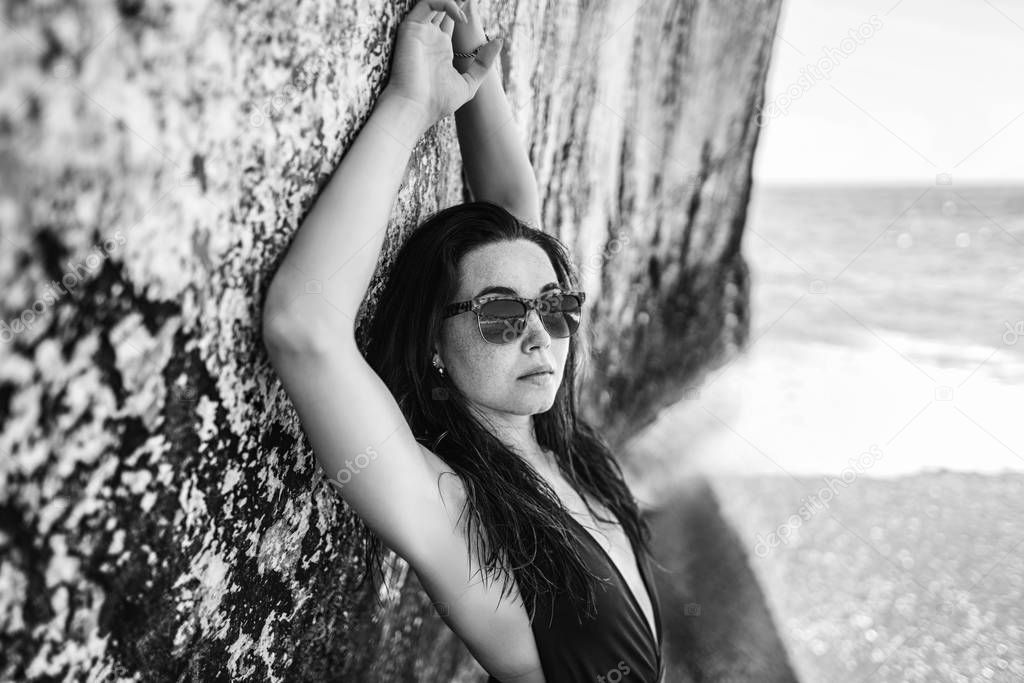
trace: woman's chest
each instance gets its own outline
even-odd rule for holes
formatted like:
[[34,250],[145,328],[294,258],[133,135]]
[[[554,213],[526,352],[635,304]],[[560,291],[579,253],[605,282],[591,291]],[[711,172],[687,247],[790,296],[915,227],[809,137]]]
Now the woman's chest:
[[[614,522],[603,522],[594,518],[588,510],[582,498],[561,476],[553,477],[549,475],[544,477],[556,492],[563,503],[583,529],[604,552],[605,558],[610,561],[632,595],[632,599],[639,607],[653,637],[657,639],[653,605],[628,537],[620,525]],[[596,503],[592,505],[602,517],[614,520],[614,515],[604,507]]]

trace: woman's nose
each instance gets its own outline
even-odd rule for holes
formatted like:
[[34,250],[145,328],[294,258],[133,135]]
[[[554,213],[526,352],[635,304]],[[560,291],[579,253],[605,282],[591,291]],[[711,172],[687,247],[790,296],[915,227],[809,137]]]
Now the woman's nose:
[[536,343],[540,343],[545,346],[550,344],[550,336],[537,310],[533,309],[527,314],[525,340],[531,345]]

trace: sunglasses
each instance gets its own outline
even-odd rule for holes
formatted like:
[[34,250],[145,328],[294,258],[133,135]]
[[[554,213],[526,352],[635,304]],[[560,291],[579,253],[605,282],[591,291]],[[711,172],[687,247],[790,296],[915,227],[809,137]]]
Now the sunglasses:
[[527,320],[530,311],[536,309],[545,328],[553,338],[568,338],[578,330],[581,317],[581,308],[586,296],[582,291],[555,291],[543,293],[535,300],[501,294],[488,294],[469,300],[446,305],[443,310],[443,319],[468,311],[476,313],[480,334],[486,342],[493,344],[507,344],[518,340],[526,330]]

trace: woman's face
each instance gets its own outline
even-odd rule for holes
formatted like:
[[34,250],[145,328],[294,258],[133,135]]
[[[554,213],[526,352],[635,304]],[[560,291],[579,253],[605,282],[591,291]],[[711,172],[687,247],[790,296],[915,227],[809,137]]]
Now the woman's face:
[[[443,320],[440,346],[436,350],[451,381],[478,407],[491,414],[507,418],[509,414],[524,416],[545,412],[552,406],[563,376],[570,339],[551,337],[535,309],[529,313],[525,332],[516,340],[506,344],[492,344],[485,341],[479,332],[476,315],[468,310]],[[545,284],[558,283],[558,278],[545,251],[535,243],[524,240],[483,245],[466,254],[459,265],[459,289],[454,301],[465,301],[480,295],[490,287],[503,287],[513,290],[512,295],[533,298],[539,296]],[[550,366],[555,372],[541,380],[519,378],[541,364]]]

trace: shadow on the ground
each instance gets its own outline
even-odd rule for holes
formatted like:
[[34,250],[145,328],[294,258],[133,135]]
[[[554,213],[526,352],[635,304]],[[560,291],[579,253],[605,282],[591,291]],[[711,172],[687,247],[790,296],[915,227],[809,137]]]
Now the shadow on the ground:
[[665,683],[734,682],[789,683],[797,680],[758,583],[748,564],[746,552],[735,533],[720,514],[718,502],[706,479],[687,479],[677,494],[665,498],[666,503],[645,513],[652,530],[652,545],[658,565],[653,570],[662,607],[663,651],[666,666]]

